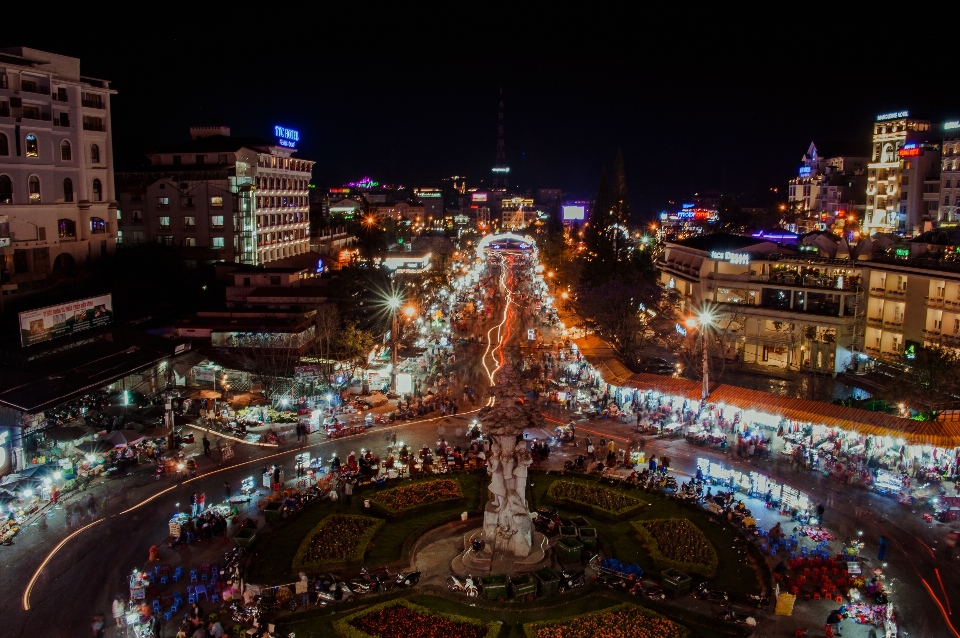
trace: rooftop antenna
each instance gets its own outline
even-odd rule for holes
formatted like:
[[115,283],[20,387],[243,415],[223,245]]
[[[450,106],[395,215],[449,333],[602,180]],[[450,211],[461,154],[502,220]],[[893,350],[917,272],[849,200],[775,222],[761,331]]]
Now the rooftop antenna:
[[509,168],[506,163],[504,136],[503,95],[502,87],[500,87],[499,96],[498,133],[496,158],[495,165],[493,169],[494,176],[492,188],[495,189],[501,188],[506,189],[508,185],[507,177],[509,172]]

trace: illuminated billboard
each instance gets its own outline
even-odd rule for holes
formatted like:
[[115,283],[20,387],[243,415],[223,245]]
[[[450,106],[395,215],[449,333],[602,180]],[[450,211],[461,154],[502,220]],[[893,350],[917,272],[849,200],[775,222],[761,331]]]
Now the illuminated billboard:
[[291,149],[295,149],[299,140],[299,132],[296,130],[280,126],[274,126],[274,132],[278,145]]
[[486,192],[473,192],[472,195],[472,202],[486,202],[488,195]]
[[111,323],[113,317],[112,302],[112,295],[107,294],[100,296],[37,309],[19,313],[22,346],[27,346]]
[[562,219],[565,221],[581,221],[585,219],[585,206],[581,205],[564,205],[562,208]]

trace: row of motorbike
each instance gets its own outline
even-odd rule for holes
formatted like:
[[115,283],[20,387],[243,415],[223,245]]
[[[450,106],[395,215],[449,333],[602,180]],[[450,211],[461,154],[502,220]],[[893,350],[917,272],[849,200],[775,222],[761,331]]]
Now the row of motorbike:
[[[447,580],[447,587],[449,591],[461,594],[471,598],[479,597],[482,593],[482,585],[475,581],[473,577],[469,575],[463,578],[459,578],[452,573]],[[582,587],[587,583],[587,579],[585,571],[581,569],[573,571],[561,571],[561,578],[558,588],[559,593],[564,593],[568,591]]]
[[316,604],[323,607],[330,606],[342,601],[348,601],[360,596],[416,586],[422,576],[420,571],[399,572],[391,577],[386,568],[369,569],[364,566],[357,577],[347,580],[342,580],[339,576],[329,573],[319,575],[316,580],[314,586],[316,597]]

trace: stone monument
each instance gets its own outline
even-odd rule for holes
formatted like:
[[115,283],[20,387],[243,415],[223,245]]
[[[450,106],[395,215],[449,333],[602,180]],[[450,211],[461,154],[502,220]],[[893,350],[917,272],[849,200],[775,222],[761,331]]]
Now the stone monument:
[[487,460],[487,470],[490,477],[490,498],[484,510],[483,536],[486,541],[485,553],[498,552],[521,559],[530,555],[533,541],[532,523],[525,496],[528,466],[532,463],[522,439],[523,429],[543,426],[543,416],[534,404],[528,403],[511,365],[500,370],[499,383],[490,390],[495,402],[479,411],[478,415],[485,433],[491,439],[491,447]]

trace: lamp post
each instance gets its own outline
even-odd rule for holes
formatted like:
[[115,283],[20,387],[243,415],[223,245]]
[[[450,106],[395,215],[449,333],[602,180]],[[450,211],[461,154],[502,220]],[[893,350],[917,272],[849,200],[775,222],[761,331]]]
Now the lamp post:
[[397,312],[401,305],[401,301],[398,297],[394,296],[388,300],[388,305],[391,309],[392,313],[391,340],[391,382],[390,386],[392,391],[396,393],[397,365],[397,352],[399,340],[397,336],[398,328],[398,314]]
[[702,400],[705,400],[709,394],[709,372],[708,343],[706,335],[707,330],[714,324],[715,318],[708,310],[701,310],[696,317],[690,317],[684,322],[688,329],[699,329],[698,339],[702,340]]

